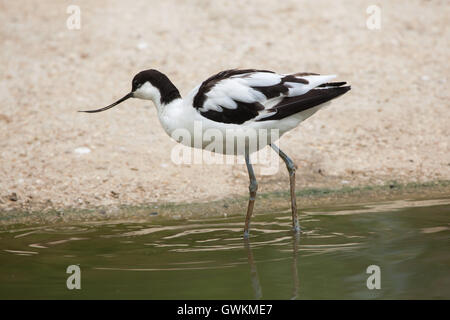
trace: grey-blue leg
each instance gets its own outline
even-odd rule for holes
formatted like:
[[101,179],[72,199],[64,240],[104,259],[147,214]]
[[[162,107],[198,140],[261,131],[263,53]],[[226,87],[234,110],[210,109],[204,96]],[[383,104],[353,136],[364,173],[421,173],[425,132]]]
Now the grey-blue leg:
[[289,173],[290,181],[290,193],[291,201],[292,219],[292,223],[294,232],[298,233],[300,232],[300,228],[298,220],[296,200],[295,189],[295,175],[296,167],[293,161],[283,152],[274,144],[270,144],[274,151],[278,153],[285,163]]
[[252,165],[251,165],[248,152],[246,152],[245,157],[246,164],[250,180],[249,190],[250,194],[248,206],[245,223],[244,234],[244,238],[248,238],[249,236],[250,221],[253,211],[256,194],[258,187],[258,186]]

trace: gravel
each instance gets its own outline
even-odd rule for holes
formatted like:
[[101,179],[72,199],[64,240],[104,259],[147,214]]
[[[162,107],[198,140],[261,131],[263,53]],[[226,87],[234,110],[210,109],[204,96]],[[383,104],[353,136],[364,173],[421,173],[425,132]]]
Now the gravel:
[[[154,68],[166,73],[185,95],[197,84],[218,71],[230,68],[263,68],[285,73],[302,71],[339,74],[338,80],[349,81],[353,90],[319,112],[281,139],[280,146],[298,165],[297,188],[343,186],[374,185],[396,182],[421,182],[450,179],[450,92],[447,88],[449,68],[450,8],[447,1],[381,1],[381,30],[369,30],[365,25],[367,3],[359,1],[248,1],[244,3],[220,1],[134,1],[132,5],[124,1],[75,1],[81,10],[81,30],[68,30],[66,24],[68,3],[59,1],[32,1],[20,0],[0,3],[0,210],[109,206],[116,208],[122,204],[192,201],[207,201],[248,193],[248,181],[245,165],[176,165],[171,161],[170,152],[175,145],[159,125],[155,110],[148,102],[133,100],[107,112],[96,114],[81,114],[76,111],[104,106],[129,92],[133,75],[143,69]],[[256,166],[261,191],[286,190],[289,185],[285,168],[282,164],[274,175],[262,175]]]

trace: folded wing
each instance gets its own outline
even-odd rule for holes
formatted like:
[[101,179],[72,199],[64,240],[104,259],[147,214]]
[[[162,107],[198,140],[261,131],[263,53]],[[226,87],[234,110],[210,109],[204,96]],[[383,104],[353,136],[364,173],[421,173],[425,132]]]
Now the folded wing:
[[240,70],[234,69],[221,72],[207,79],[193,92],[193,106],[203,116],[216,122],[240,124],[250,121],[259,121],[278,120],[319,105],[328,101],[348,91],[351,87],[345,86],[345,82],[328,82],[336,76],[325,76],[309,73],[301,73],[284,75],[265,70],[248,69]]

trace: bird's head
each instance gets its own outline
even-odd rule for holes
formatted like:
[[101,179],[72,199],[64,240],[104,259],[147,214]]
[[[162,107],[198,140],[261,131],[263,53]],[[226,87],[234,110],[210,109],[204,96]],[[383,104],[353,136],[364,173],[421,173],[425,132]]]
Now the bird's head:
[[165,80],[170,81],[165,75],[158,71],[153,69],[142,71],[135,75],[132,81],[132,93],[134,98],[140,98],[138,99],[157,101],[161,99],[161,92],[159,88],[161,87],[161,83]]
[[181,97],[179,92],[165,74],[153,69],[152,69],[142,71],[135,75],[132,81],[132,88],[130,93],[129,93],[112,104],[100,109],[81,111],[79,112],[95,113],[107,110],[117,105],[130,98],[135,98],[153,101],[157,106],[168,103],[174,99]]

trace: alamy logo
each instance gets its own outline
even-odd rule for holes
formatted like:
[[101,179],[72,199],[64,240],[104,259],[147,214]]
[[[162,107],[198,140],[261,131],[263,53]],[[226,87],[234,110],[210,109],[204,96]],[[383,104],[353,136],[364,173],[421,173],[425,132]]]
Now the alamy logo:
[[66,285],[69,290],[77,289],[81,289],[81,270],[79,266],[77,265],[71,265],[67,267],[66,273],[71,275],[67,278]]
[[[280,139],[279,130],[262,128],[258,129],[250,128],[232,128],[221,130],[214,128],[204,128],[202,122],[194,120],[192,128],[188,129],[182,128],[175,129],[171,134],[172,138],[179,143],[172,148],[171,155],[171,161],[176,164],[234,164],[235,158],[229,155],[243,155],[247,153],[251,155],[251,163],[263,165],[260,169],[262,175],[270,175],[278,172],[279,166],[278,154],[269,148],[263,148]],[[237,157],[236,161],[239,165],[245,163],[243,157]]]
[[67,18],[66,23],[66,25],[69,30],[79,30],[81,27],[81,11],[79,6],[77,5],[69,5],[66,10],[66,13],[71,15]]
[[366,272],[367,274],[371,274],[368,278],[366,282],[367,288],[370,290],[377,289],[381,289],[381,270],[379,266],[375,265],[370,265],[369,267],[368,265]]
[[369,16],[368,16],[366,21],[366,25],[369,30],[380,30],[381,28],[381,9],[379,6],[375,5],[371,5],[367,7],[366,12]]

